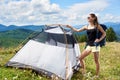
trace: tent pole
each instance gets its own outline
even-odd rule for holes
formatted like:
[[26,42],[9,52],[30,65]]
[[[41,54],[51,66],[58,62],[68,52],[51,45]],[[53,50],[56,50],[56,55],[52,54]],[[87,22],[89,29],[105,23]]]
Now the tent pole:
[[23,43],[28,40],[29,40],[29,36],[30,37],[37,32],[35,31],[33,32],[26,38],[21,42],[15,50],[15,51],[22,47]]
[[25,39],[21,42],[15,50],[15,51],[19,49],[20,47],[21,49],[21,47],[26,40],[28,40],[30,36],[31,36],[36,32],[31,33],[26,39]]
[[69,63],[69,59],[68,55],[69,57],[68,50],[68,43],[66,33],[62,27],[60,25],[60,27],[64,33],[64,35],[66,46],[66,57],[65,61],[66,67],[65,80],[68,80],[68,75],[69,77],[68,72]]

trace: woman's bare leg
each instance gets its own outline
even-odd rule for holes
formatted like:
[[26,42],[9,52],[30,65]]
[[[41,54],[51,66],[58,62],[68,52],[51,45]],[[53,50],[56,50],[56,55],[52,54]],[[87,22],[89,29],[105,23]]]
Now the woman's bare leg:
[[89,50],[84,50],[81,55],[80,58],[80,63],[82,68],[82,72],[84,75],[85,71],[85,64],[83,59],[91,53],[91,51]]
[[94,52],[94,59],[96,66],[96,74],[98,77],[99,73],[100,66],[99,61],[99,52]]

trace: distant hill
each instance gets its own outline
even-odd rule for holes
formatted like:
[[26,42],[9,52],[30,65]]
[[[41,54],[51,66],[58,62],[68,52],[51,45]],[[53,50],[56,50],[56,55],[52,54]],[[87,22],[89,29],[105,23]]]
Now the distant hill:
[[103,24],[107,25],[107,27],[111,27],[116,31],[114,32],[120,33],[120,23],[118,23],[108,22]]
[[0,31],[5,31],[18,29],[26,29],[35,31],[39,31],[45,26],[43,25],[31,25],[19,26],[13,25],[7,26],[0,24]]
[[[37,25],[32,25],[18,26],[13,25],[7,26],[0,24],[0,46],[3,47],[12,47],[10,46],[15,47],[19,45],[17,44],[19,44],[31,34],[31,33],[36,32],[37,34],[37,30],[39,32],[45,27],[43,25],[39,25],[35,26]],[[120,23],[116,23],[108,22],[103,24],[107,25],[108,29],[109,27],[113,27],[113,28],[117,35],[120,41]],[[84,25],[77,25],[73,27],[79,28],[83,26]],[[87,33],[85,31],[84,32],[76,33],[79,35]]]
[[24,40],[31,34],[35,31],[24,29],[18,29],[14,30],[4,31],[0,32],[0,47],[7,47],[5,48],[10,47],[17,47],[18,45],[19,44]]
[[[41,29],[42,27],[43,29],[44,25],[31,25],[19,26],[13,25],[7,26],[0,24],[0,31],[5,31],[19,29],[26,29],[36,31],[40,31]],[[113,28],[117,34],[118,33],[120,32],[120,23],[108,22],[104,23],[103,24],[107,25],[108,29],[109,27],[113,27]],[[80,28],[84,25],[77,25],[73,26],[76,28]]]
[[8,27],[4,25],[0,24],[0,31],[2,31],[13,30],[15,27],[14,26]]

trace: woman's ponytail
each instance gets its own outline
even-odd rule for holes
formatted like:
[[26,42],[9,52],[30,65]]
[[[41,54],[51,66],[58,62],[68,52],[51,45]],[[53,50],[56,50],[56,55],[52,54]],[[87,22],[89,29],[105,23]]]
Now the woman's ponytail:
[[91,13],[90,15],[92,15],[90,16],[94,18],[94,24],[97,28],[99,24],[97,16],[95,14]]

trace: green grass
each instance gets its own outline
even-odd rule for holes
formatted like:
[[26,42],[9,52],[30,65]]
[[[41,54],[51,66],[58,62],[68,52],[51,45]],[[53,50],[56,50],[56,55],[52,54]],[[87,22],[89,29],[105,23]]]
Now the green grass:
[[[78,80],[76,79],[80,80],[78,79],[83,80],[88,80],[86,79],[91,80],[120,80],[120,43],[114,42],[110,42],[112,43],[107,43],[106,47],[101,48],[100,56],[99,61],[100,59],[100,75],[98,79],[94,79],[95,71],[95,67],[96,69],[94,61],[93,54],[90,54],[87,58],[86,56],[85,62],[87,70],[87,74],[89,74],[85,77],[84,78],[81,74],[81,72],[79,72],[73,76],[72,80]],[[83,44],[80,44],[81,48],[81,50],[85,49],[83,47],[82,48]]]
[[15,68],[9,68],[4,66],[8,61],[9,59],[15,55],[14,52],[15,54],[15,50],[11,48],[12,49],[8,48],[10,49],[2,49],[0,52],[0,80],[49,80],[47,78],[43,77],[42,77],[39,75],[33,72],[31,71],[33,70],[27,70]]
[[[81,71],[80,71],[73,75],[72,80],[120,80],[120,43],[114,42],[110,42],[112,43],[107,43],[106,47],[101,48],[100,59],[100,75],[98,79],[96,79],[94,78],[95,72],[95,65],[93,57],[93,54],[91,54],[87,57],[85,59],[86,66],[87,72],[87,76],[83,77],[81,73]],[[50,80],[50,79],[43,76],[41,76],[33,72],[31,71],[33,70],[28,70],[13,68],[8,68],[4,66],[10,58],[14,56],[15,50],[12,48],[8,48],[10,49],[1,49],[0,52],[0,80]],[[81,43],[80,46],[82,52],[84,48],[84,43]]]

